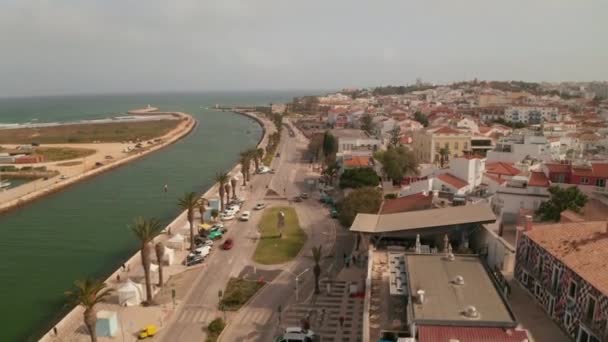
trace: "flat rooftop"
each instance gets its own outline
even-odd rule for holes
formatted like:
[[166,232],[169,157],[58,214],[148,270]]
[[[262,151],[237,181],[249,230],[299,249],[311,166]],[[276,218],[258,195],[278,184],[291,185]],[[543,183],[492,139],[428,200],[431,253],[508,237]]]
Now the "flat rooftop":
[[[433,254],[429,255],[404,253],[407,270],[409,293],[416,295],[418,290],[424,290],[424,300],[421,305],[414,296],[410,301],[413,315],[412,320],[418,324],[453,325],[512,327],[516,325],[515,318],[504,299],[498,291],[478,256],[474,255],[455,255],[454,260],[449,260],[442,254]],[[478,313],[478,318],[467,317],[464,313],[468,306],[474,306]],[[464,285],[459,285],[454,281],[458,275],[464,278]]]
[[337,138],[363,139],[367,139],[370,138],[367,133],[361,130],[357,129],[331,129],[331,134]]
[[437,227],[476,223],[480,224],[496,222],[496,218],[489,205],[485,203],[469,205],[407,212],[377,215],[375,214],[358,214],[350,228],[351,231],[366,233],[377,233],[392,232],[425,228]]

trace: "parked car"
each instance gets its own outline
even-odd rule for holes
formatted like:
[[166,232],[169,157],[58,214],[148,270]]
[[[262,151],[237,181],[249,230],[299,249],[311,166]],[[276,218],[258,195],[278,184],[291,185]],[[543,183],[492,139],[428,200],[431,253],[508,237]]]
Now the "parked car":
[[308,199],[309,197],[308,193],[301,193],[300,196],[302,199]]
[[245,202],[243,201],[245,200],[237,198],[235,199],[230,200],[229,205],[233,205],[235,204],[240,206],[241,205]]
[[266,206],[266,204],[261,202],[259,204],[258,202],[254,208],[256,210],[260,210],[265,208]]
[[203,257],[204,258],[208,256],[211,250],[211,246],[201,246],[203,247],[196,248],[193,252],[189,253],[189,256],[199,255]]
[[223,235],[223,233],[222,229],[212,229],[209,234],[208,237],[209,239],[214,240],[221,239]]
[[293,201],[298,202],[302,202],[302,198],[299,196],[295,196],[293,199]]
[[233,220],[235,217],[234,213],[222,213],[224,214],[220,215],[220,219],[223,221]]
[[250,217],[250,213],[249,211],[245,211],[241,214],[240,219],[242,221],[248,221]]
[[232,239],[226,239],[222,245],[221,248],[224,250],[229,250],[233,247],[234,243]]
[[338,210],[334,207],[335,208],[332,208],[330,213],[332,218],[338,218],[339,214]]
[[138,335],[138,339],[146,339],[146,338],[155,336],[158,330],[157,326],[153,325],[149,325],[139,331]]
[[186,259],[184,263],[186,266],[190,266],[202,263],[204,259],[205,258],[200,255],[196,255],[192,256],[189,255]]
[[286,328],[283,335],[276,338],[274,342],[312,342],[315,338],[315,333],[311,330],[307,330],[297,327],[292,327],[290,328]]

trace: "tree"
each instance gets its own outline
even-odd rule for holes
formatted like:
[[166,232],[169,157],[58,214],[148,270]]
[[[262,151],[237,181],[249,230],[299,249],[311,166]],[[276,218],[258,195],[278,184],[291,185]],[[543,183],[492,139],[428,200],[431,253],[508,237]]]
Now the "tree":
[[218,172],[216,175],[216,182],[219,183],[219,188],[220,206],[220,210],[223,211],[224,209],[224,200],[225,184],[228,182],[229,178],[228,174],[225,172]]
[[78,280],[74,282],[75,289],[65,292],[65,295],[70,303],[84,307],[83,319],[90,336],[91,342],[97,342],[97,337],[95,329],[97,319],[95,306],[102,302],[112,294],[113,290],[107,287],[105,283],[99,280],[88,278],[84,280]]
[[439,149],[440,160],[440,164],[441,168],[443,168],[445,163],[449,160],[450,152],[449,148],[448,147],[444,147]]
[[403,146],[389,149],[385,151],[380,151],[375,154],[375,158],[381,162],[385,174],[396,184],[400,184],[404,176],[409,173],[418,174],[418,164],[414,155],[410,150]]
[[165,247],[163,243],[161,242],[157,242],[155,246],[155,252],[158,264],[159,270],[159,287],[163,287],[163,260],[165,251]]
[[[255,149],[255,156],[259,162],[257,163],[261,162],[261,161],[265,154],[264,149],[260,148],[256,148],[258,149]],[[280,128],[278,128],[279,130],[280,133]]]
[[338,164],[334,161],[326,167],[323,171],[323,173],[328,179],[330,184],[334,184],[334,180],[337,176],[339,172],[340,168]]
[[259,168],[260,158],[259,160],[257,149],[251,149],[244,152],[244,153],[249,156],[250,160],[253,160],[254,162],[256,172]]
[[363,213],[376,214],[378,211],[382,202],[382,191],[373,187],[366,187],[364,188],[360,188],[353,191],[340,203],[339,217],[338,217],[341,224],[346,227],[350,227],[358,213]]
[[241,167],[241,172],[243,176],[243,186],[246,186],[246,183],[249,179],[250,166],[251,162],[251,158],[246,152],[242,152],[240,156],[239,163],[240,161]]
[[580,212],[580,209],[585,206],[589,198],[576,187],[562,188],[557,186],[553,186],[548,189],[551,197],[548,201],[541,203],[536,213],[542,221],[559,221],[561,213],[566,210],[571,210],[575,212]]
[[156,234],[160,230],[161,226],[159,221],[155,219],[145,219],[141,217],[137,217],[131,227],[131,229],[138,239],[140,243],[140,253],[145,276],[146,294],[146,304],[152,304],[152,290],[150,276],[150,244]]
[[348,169],[343,172],[340,178],[340,188],[359,188],[369,186],[378,186],[379,182],[379,178],[375,171],[369,167],[367,168],[362,168]]
[[336,138],[328,131],[326,131],[324,135],[322,148],[324,157],[327,162],[335,160],[335,156],[338,150],[338,143]]
[[373,121],[371,115],[367,114],[366,114],[361,117],[361,130],[366,131],[369,135],[373,135],[374,127]]
[[308,155],[311,160],[316,159],[319,154],[319,151],[321,151],[323,146],[324,138],[324,134],[315,134],[310,138],[309,143],[307,149]]
[[419,122],[420,123],[425,127],[428,127],[429,123],[428,118],[426,115],[419,111],[416,111],[414,115],[414,120]]
[[237,179],[233,177],[234,178],[231,178],[230,182],[232,189],[232,198],[235,199],[236,199],[236,191],[237,183],[238,183]]
[[398,147],[396,146],[400,145],[401,139],[401,129],[399,125],[395,124],[394,128],[390,131],[390,136],[389,145],[393,147]]
[[224,185],[226,197],[226,203],[229,203],[230,199],[231,184],[227,183]]
[[219,215],[219,211],[216,209],[212,209],[211,214],[211,215],[215,221],[216,221]]
[[190,227],[190,248],[193,252],[195,248],[194,239],[195,232],[194,231],[194,211],[198,208],[200,208],[200,201],[197,194],[193,192],[188,192],[190,193],[185,193],[182,197],[178,199],[178,206],[183,210],[187,211],[187,219],[189,223]]
[[319,285],[319,281],[321,273],[321,268],[320,264],[322,256],[322,246],[320,245],[316,247],[312,247],[312,254],[314,263],[313,272],[315,280],[315,287],[314,291],[315,295],[320,293]]

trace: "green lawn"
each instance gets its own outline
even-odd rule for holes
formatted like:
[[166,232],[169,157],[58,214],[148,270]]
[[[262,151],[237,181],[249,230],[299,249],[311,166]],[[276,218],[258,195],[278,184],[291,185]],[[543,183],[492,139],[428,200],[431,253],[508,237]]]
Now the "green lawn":
[[60,147],[41,147],[35,149],[35,153],[38,154],[43,155],[45,159],[44,160],[45,162],[56,161],[60,161],[81,158],[94,154],[97,150],[84,148]]
[[231,278],[226,286],[221,302],[223,304],[226,311],[236,311],[250,299],[264,284],[257,281],[240,278]]
[[[298,254],[305,242],[307,237],[303,230],[300,228],[296,212],[293,208],[287,207],[270,208],[265,210],[259,227],[262,235],[260,240],[256,248],[253,258],[255,262],[268,265],[284,263],[291,260]],[[279,236],[279,231],[277,227],[278,212],[282,210],[286,215],[282,238]]]

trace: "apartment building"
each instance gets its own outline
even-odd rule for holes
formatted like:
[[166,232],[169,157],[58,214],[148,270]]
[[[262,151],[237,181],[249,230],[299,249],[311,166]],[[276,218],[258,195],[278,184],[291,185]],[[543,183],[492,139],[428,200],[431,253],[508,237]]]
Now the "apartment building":
[[429,163],[433,162],[437,163],[441,160],[440,149],[445,148],[449,149],[449,158],[463,156],[465,152],[470,150],[471,138],[471,133],[445,126],[442,126],[413,132],[413,146],[414,152],[420,162]]
[[563,119],[557,107],[533,106],[510,106],[505,109],[504,117],[507,122],[519,122],[527,124],[539,124],[544,121],[559,121]]

